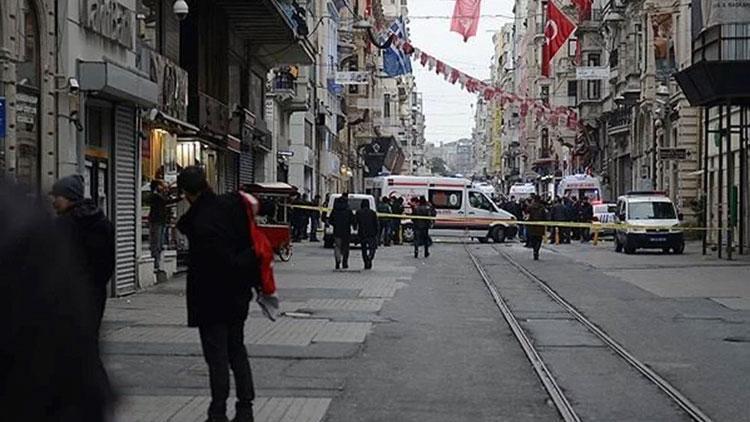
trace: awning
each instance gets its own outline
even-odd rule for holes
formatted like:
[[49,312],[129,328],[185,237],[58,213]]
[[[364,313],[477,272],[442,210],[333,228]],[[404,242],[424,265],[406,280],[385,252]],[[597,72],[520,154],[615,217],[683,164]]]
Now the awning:
[[674,74],[676,81],[692,106],[712,106],[731,103],[733,105],[750,105],[750,85],[747,81],[747,70],[750,66],[750,61],[702,61],[694,64]]
[[176,118],[156,109],[152,109],[148,116],[148,119],[153,122],[162,124],[166,126],[171,130],[179,135],[196,135],[201,131],[198,127],[188,122]]
[[247,185],[242,189],[246,192],[251,193],[282,194],[286,194],[290,195],[298,192],[297,188],[293,186],[286,183],[278,182],[273,182],[271,183],[256,183]]
[[78,64],[79,83],[81,91],[95,91],[99,94],[132,103],[144,107],[153,107],[158,105],[158,85],[149,79],[147,75],[133,69],[126,68],[111,62],[101,62],[85,61]]

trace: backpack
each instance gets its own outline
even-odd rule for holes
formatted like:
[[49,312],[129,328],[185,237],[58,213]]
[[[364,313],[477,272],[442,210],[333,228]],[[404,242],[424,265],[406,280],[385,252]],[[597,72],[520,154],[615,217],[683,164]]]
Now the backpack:
[[276,291],[275,279],[273,271],[274,253],[273,249],[266,235],[259,229],[255,220],[255,215],[259,208],[259,202],[256,198],[249,194],[244,192],[239,192],[247,214],[247,220],[250,236],[256,256],[260,281],[260,290],[263,294],[268,296],[273,295]]

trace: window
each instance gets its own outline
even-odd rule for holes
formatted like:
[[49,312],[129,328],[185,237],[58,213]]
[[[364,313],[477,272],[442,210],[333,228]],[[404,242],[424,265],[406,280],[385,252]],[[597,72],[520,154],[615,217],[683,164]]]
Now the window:
[[576,57],[578,39],[570,39],[568,42],[568,57]]
[[454,210],[462,208],[462,199],[463,191],[433,190],[429,190],[428,194],[430,203],[437,209],[445,209]]
[[87,126],[86,135],[86,146],[107,151],[111,144],[112,128],[112,113],[110,108],[106,107],[92,107],[87,107],[86,126]]
[[613,69],[617,67],[619,63],[619,54],[618,49],[614,49],[610,52],[610,56],[609,60],[610,64],[610,68]]
[[[596,100],[600,98],[601,94],[601,80],[588,80],[587,83],[587,88],[586,92],[588,100]],[[597,54],[589,54],[588,59],[588,66],[600,66],[601,62],[600,54],[596,53]]]
[[677,219],[673,204],[669,202],[634,202],[629,204],[628,211],[629,219],[636,220],[663,219]]
[[546,86],[546,85],[541,87],[540,92],[540,97],[542,101],[545,105],[549,105],[549,86]]
[[391,116],[391,98],[390,94],[384,94],[384,103],[383,116],[387,118]]
[[577,80],[569,80],[567,84],[567,96],[572,98],[573,99],[573,103],[574,105],[577,99]]
[[310,121],[306,120],[305,121],[305,126],[304,141],[305,145],[311,148],[313,147],[313,125]]
[[486,196],[479,192],[469,192],[469,197],[470,205],[474,208],[480,209],[488,211],[495,211],[495,209],[491,202],[486,198]]

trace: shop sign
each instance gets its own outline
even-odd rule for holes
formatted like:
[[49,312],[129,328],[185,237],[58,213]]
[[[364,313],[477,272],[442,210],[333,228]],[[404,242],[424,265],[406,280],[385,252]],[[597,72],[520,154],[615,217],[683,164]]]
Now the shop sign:
[[609,79],[610,75],[610,70],[608,66],[589,66],[585,67],[576,67],[576,80],[605,80]]
[[178,119],[183,120],[187,120],[188,84],[188,73],[176,64],[167,58],[155,52],[149,51],[150,69],[150,79],[157,84],[159,92],[158,96],[159,106],[160,110],[169,115]]
[[663,160],[686,160],[688,157],[688,152],[686,148],[659,148],[659,158]]
[[19,124],[23,123],[31,126],[32,127],[26,130],[33,130],[33,127],[36,123],[38,104],[38,96],[18,93],[16,99],[16,120]]
[[719,25],[750,22],[750,0],[692,0],[691,9],[693,16],[693,26],[699,30]]
[[0,97],[0,138],[2,138],[6,137],[6,98],[4,97]]
[[335,78],[335,83],[338,85],[365,85],[369,84],[369,72],[349,71],[337,71]]
[[294,152],[289,150],[281,150],[276,152],[279,157],[292,157],[294,156]]
[[80,24],[84,27],[129,49],[133,49],[135,36],[135,13],[117,0],[79,0]]

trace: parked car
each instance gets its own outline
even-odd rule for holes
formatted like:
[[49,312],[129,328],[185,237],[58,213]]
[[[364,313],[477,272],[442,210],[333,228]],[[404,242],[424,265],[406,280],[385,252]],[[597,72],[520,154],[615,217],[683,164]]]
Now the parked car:
[[[617,208],[617,205],[613,203],[602,203],[593,205],[594,223],[613,224],[617,222],[616,212]],[[615,230],[610,228],[606,228],[599,231],[600,235],[605,236],[614,236]]]
[[615,249],[618,253],[623,250],[628,254],[632,254],[638,249],[660,249],[665,253],[672,251],[676,254],[682,254],[685,246],[683,231],[679,226],[682,216],[677,211],[671,199],[662,192],[632,192],[618,198],[616,213],[619,222],[624,226],[616,230],[615,241]]

